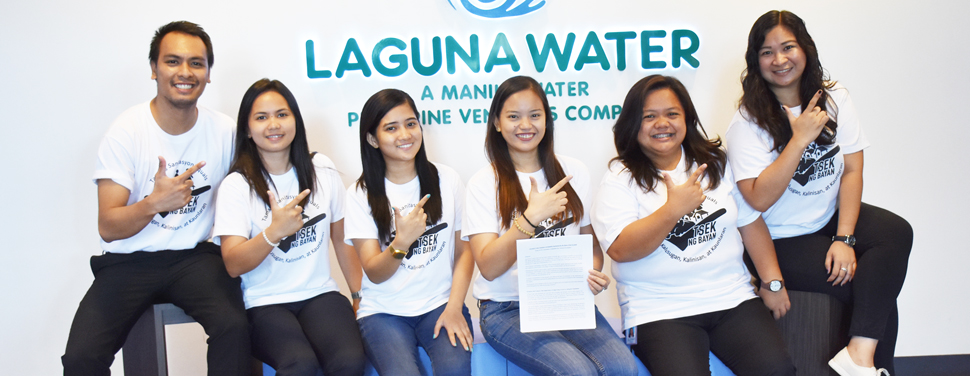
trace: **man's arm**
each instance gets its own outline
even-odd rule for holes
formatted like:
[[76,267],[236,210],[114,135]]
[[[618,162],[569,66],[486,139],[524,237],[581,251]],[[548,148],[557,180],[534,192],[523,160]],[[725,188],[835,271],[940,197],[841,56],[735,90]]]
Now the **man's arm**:
[[185,206],[191,198],[192,182],[189,178],[206,163],[200,162],[179,176],[170,178],[165,175],[165,159],[159,156],[159,169],[155,176],[155,181],[153,191],[149,196],[130,205],[126,205],[132,192],[120,184],[108,179],[98,179],[98,200],[99,204],[98,223],[99,234],[104,241],[109,242],[128,238],[136,234],[149,224],[156,213],[171,211]]

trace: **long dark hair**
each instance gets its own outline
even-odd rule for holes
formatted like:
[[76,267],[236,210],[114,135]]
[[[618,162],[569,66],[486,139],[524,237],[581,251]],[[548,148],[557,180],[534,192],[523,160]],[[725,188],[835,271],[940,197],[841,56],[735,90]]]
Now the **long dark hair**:
[[[758,18],[749,32],[747,49],[745,54],[746,68],[741,77],[743,93],[738,106],[745,111],[752,121],[769,134],[774,142],[773,149],[781,152],[793,136],[788,118],[780,103],[761,74],[759,59],[761,48],[768,33],[776,27],[783,27],[795,36],[797,43],[806,55],[806,64],[799,83],[799,95],[802,111],[805,111],[808,104],[819,89],[831,89],[836,83],[829,80],[819,61],[817,48],[802,19],[788,11],[769,11]],[[829,145],[834,143],[837,126],[836,122],[830,118],[826,126],[831,132],[821,131],[815,142],[821,145]],[[823,90],[817,104],[825,110],[824,103],[829,105],[829,111],[837,111],[827,92]]]
[[[529,90],[535,93],[542,102],[545,115],[545,133],[538,146],[538,159],[548,184],[552,186],[565,177],[565,172],[555,156],[554,147],[554,123],[551,110],[546,95],[537,81],[528,76],[517,76],[508,79],[499,86],[494,95],[489,111],[485,144],[486,154],[492,166],[498,186],[496,196],[502,226],[506,229],[511,228],[514,212],[524,213],[528,205],[528,201],[522,189],[505,139],[497,129],[504,105],[508,98],[521,91]],[[567,196],[566,214],[572,214],[577,220],[583,216],[582,201],[568,182],[561,191],[566,192]]]
[[295,136],[290,146],[289,159],[296,171],[300,192],[309,188],[312,192],[299,203],[304,207],[315,189],[316,177],[311,155],[309,151],[305,127],[301,113],[294,96],[282,82],[264,78],[254,83],[245,93],[241,103],[238,115],[235,142],[235,153],[230,171],[240,173],[250,185],[251,191],[267,205],[269,205],[269,198],[267,192],[269,188],[267,181],[272,182],[259,153],[258,149],[254,141],[249,136],[249,120],[254,103],[258,97],[267,92],[277,92],[285,99],[294,117],[296,125]]
[[704,173],[709,183],[709,189],[716,189],[724,173],[726,157],[725,153],[720,147],[722,143],[719,137],[713,140],[709,139],[701,124],[690,96],[684,85],[674,77],[658,75],[651,75],[640,80],[630,89],[625,99],[622,110],[613,126],[614,142],[618,155],[609,162],[619,162],[623,164],[640,187],[648,192],[654,191],[656,184],[662,180],[660,170],[655,164],[642,150],[638,141],[638,137],[642,124],[644,105],[648,96],[659,90],[667,89],[674,93],[683,107],[686,126],[685,138],[682,144],[687,172],[693,163],[709,165]]
[[[376,133],[384,116],[394,108],[405,104],[409,106],[417,117],[419,113],[413,100],[406,92],[395,89],[384,89],[371,96],[365,103],[360,115],[360,144],[362,172],[356,186],[366,191],[372,216],[378,229],[379,242],[390,240],[390,229],[393,218],[391,205],[386,195],[385,185],[386,165],[383,155],[379,149],[372,146],[367,140],[368,134],[376,138]],[[423,207],[430,223],[437,223],[442,217],[442,202],[437,168],[428,160],[422,133],[422,142],[414,161],[420,187],[421,196],[431,195]]]

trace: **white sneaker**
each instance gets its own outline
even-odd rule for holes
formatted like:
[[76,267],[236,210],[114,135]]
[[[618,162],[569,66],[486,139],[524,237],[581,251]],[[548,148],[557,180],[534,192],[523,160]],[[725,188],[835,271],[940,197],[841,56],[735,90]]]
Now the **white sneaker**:
[[878,376],[882,375],[886,376],[890,376],[887,370],[881,368],[877,370],[875,367],[865,367],[855,364],[848,353],[847,348],[843,348],[839,353],[828,362],[829,366],[841,376]]

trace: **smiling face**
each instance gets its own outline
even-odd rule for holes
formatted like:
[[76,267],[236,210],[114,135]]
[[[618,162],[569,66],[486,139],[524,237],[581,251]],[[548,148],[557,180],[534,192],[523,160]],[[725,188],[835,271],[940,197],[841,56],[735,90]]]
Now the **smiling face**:
[[285,98],[276,91],[267,91],[259,96],[254,102],[249,118],[249,126],[248,133],[250,138],[254,141],[261,156],[266,160],[269,154],[277,154],[288,158],[290,147],[296,135],[296,120]]
[[151,65],[152,71],[151,78],[157,82],[157,98],[165,100],[175,108],[187,108],[194,107],[209,80],[209,71],[206,48],[201,38],[180,32],[170,32],[164,36],[159,45],[159,54],[157,62]]
[[531,90],[522,90],[508,97],[503,106],[497,120],[496,129],[505,140],[512,155],[537,155],[538,146],[544,136],[546,125],[546,115],[543,104],[538,95]]
[[681,146],[686,134],[686,124],[683,106],[674,92],[669,89],[663,88],[649,94],[643,106],[643,115],[637,139],[643,153],[650,158],[657,167],[663,170],[673,170],[680,160]]
[[779,91],[798,92],[798,86],[806,65],[806,55],[796,40],[795,36],[786,28],[782,26],[776,26],[766,34],[764,42],[759,52],[759,62],[760,72],[773,92],[780,97]]
[[405,103],[395,107],[386,113],[379,123],[374,135],[367,133],[367,141],[371,146],[380,150],[387,164],[394,162],[412,162],[419,151],[422,143],[422,129],[415,113],[409,104]]

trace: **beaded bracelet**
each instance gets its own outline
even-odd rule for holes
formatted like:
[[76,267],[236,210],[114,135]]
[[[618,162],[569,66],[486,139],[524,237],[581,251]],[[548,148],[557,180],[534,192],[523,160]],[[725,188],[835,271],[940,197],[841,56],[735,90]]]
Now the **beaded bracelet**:
[[280,243],[279,242],[275,243],[271,242],[268,238],[265,232],[266,231],[262,232],[262,235],[267,244],[268,244],[273,247],[278,247]]
[[523,229],[519,224],[517,221],[518,218],[525,218],[521,216],[514,219],[513,218],[513,222],[515,226],[518,230],[519,231],[528,236],[531,238],[535,236],[535,232],[528,232]]

